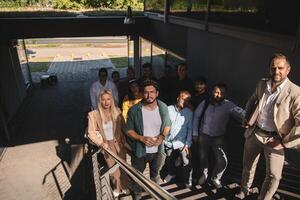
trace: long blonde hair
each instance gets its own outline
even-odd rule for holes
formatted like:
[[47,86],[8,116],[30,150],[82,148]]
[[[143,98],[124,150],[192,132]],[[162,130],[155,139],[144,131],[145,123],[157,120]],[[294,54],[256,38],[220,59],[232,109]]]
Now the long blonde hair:
[[120,115],[120,111],[119,110],[115,105],[113,96],[111,91],[107,90],[104,90],[100,92],[98,99],[98,110],[100,114],[102,120],[105,122],[109,121],[109,120],[106,115],[105,117],[104,111],[101,104],[101,100],[102,96],[106,94],[109,95],[109,96],[111,100],[111,105],[109,110],[112,117],[112,120],[115,121],[116,121],[119,115]]

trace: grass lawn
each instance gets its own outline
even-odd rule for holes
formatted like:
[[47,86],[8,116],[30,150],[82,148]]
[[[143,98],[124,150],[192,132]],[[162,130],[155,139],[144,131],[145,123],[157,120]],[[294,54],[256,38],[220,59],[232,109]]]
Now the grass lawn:
[[110,57],[111,62],[113,63],[116,68],[120,68],[127,67],[128,65],[128,58],[126,57]]
[[33,72],[46,72],[48,69],[51,63],[52,62],[31,62],[27,63],[29,64],[30,71]]
[[[12,8],[0,7],[0,17],[75,17],[78,15],[82,14],[86,16],[94,17],[97,16],[126,16],[127,10],[109,9],[104,8],[96,9],[82,9],[78,10],[66,9],[67,10],[48,8],[38,7],[34,7]],[[132,11],[133,16],[142,16],[143,14],[142,10]]]

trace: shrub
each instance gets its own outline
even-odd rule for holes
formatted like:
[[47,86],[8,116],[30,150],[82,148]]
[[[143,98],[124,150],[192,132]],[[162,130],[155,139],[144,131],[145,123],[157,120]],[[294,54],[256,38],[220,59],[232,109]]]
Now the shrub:
[[53,4],[52,2],[53,8],[60,9],[79,9],[83,7],[82,5],[74,1],[70,0],[53,0]]
[[0,0],[0,8],[12,8],[19,7],[18,2],[14,1],[10,1],[4,0],[5,1],[1,0],[3,1]]

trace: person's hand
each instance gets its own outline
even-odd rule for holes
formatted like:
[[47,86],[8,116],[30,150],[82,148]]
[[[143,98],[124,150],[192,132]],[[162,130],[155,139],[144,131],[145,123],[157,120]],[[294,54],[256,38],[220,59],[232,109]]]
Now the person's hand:
[[152,139],[156,140],[155,141],[155,146],[160,146],[158,145],[162,144],[162,143],[164,139],[165,138],[161,135],[158,136]]
[[249,128],[249,125],[247,120],[245,118],[242,123],[242,126],[247,129]]
[[140,138],[140,142],[144,143],[146,146],[151,147],[156,145],[156,140],[158,139],[155,139],[152,137],[141,136]]
[[108,144],[103,142],[100,146],[100,147],[104,149],[108,149],[109,147],[109,145]]
[[190,154],[190,150],[188,146],[184,146],[182,150],[182,151],[186,153],[186,155],[189,155]]
[[284,147],[278,139],[272,139],[266,144],[268,145],[274,149],[276,150],[280,150],[284,148]]

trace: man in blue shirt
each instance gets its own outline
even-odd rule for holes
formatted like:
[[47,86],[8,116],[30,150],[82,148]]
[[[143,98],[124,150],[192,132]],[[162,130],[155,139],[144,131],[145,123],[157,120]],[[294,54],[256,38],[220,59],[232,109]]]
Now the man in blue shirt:
[[206,100],[199,104],[194,114],[193,125],[193,140],[198,140],[199,144],[200,162],[200,173],[202,174],[199,180],[199,184],[201,185],[205,183],[208,177],[208,160],[210,149],[214,155],[215,159],[215,166],[212,173],[211,180],[216,188],[222,188],[221,178],[227,166],[227,157],[225,153],[224,135],[226,131],[226,127],[230,117],[233,117],[241,121],[242,121],[244,114],[244,110],[225,98],[226,89],[226,85],[223,83],[217,83],[214,87],[210,100]]
[[174,164],[176,159],[180,156],[183,162],[184,180],[186,186],[190,188],[192,184],[191,181],[192,177],[191,176],[191,166],[189,158],[190,156],[190,148],[192,141],[192,125],[193,113],[190,109],[186,107],[191,97],[190,93],[187,91],[181,91],[177,99],[177,103],[174,105],[168,106],[169,115],[172,123],[170,133],[164,142],[167,154],[169,158],[167,160],[168,174],[163,181],[167,182],[171,181],[175,176],[175,168]]

